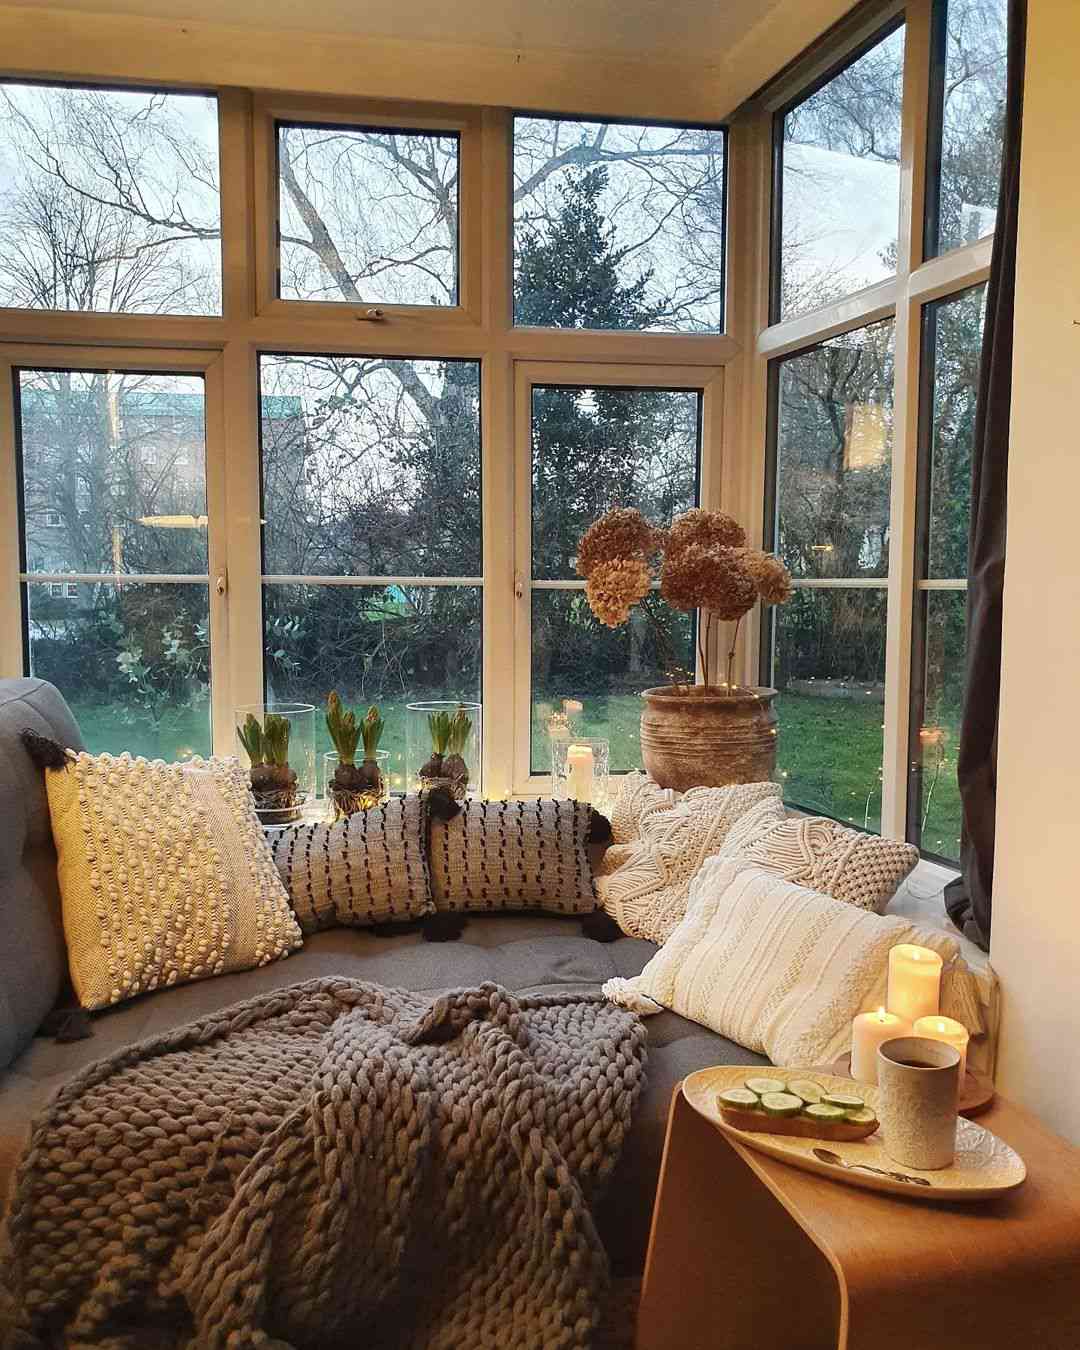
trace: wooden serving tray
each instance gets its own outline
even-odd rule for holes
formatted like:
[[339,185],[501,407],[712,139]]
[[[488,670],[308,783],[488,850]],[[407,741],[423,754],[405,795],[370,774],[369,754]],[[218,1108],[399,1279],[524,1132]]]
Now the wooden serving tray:
[[754,1133],[762,1133],[814,1139],[819,1141],[850,1142],[867,1138],[879,1128],[878,1120],[862,1124],[846,1121],[818,1121],[805,1116],[789,1117],[772,1117],[759,1111],[736,1109],[718,1100],[717,1104],[722,1121],[733,1128]]

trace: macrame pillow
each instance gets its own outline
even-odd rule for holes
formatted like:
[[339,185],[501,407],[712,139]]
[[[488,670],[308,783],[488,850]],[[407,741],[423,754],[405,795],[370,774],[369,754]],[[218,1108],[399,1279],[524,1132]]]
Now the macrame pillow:
[[597,904],[587,848],[592,812],[589,804],[540,798],[521,802],[465,800],[459,813],[449,821],[432,818],[430,833],[430,860],[432,889],[436,906],[441,911],[494,911],[539,909],[568,914],[591,913]]
[[356,812],[339,822],[297,825],[275,832],[271,840],[272,854],[303,932],[308,933],[336,926],[368,927],[391,921],[414,919],[434,912],[425,847],[425,805],[418,795],[390,799],[383,806]]
[[766,824],[754,837],[729,840],[721,851],[725,856],[736,856],[794,882],[866,910],[883,913],[899,887],[918,862],[920,854],[913,845],[862,833],[823,817],[794,817]]
[[946,960],[942,989],[942,1011],[964,1023],[974,1035],[984,1032],[974,976],[960,958],[956,941],[893,916],[879,916],[798,885],[740,860],[717,857],[708,861],[694,880],[686,916],[637,978],[609,980],[602,988],[606,996],[620,1005],[645,1014],[668,1008],[782,1065],[817,1065],[830,1062],[850,1048],[852,1020],[857,1013],[884,1004],[889,952],[895,944],[912,942],[935,949]]
[[79,752],[62,768],[47,768],[46,782],[72,985],[82,1006],[94,1010],[154,989],[266,964],[301,946],[302,938],[255,813],[245,774],[234,759],[196,759],[184,764]]
[[705,860],[718,853],[737,822],[747,813],[767,801],[774,801],[782,813],[779,784],[763,782],[712,788],[692,788],[670,809],[649,812],[640,819],[640,836],[635,842],[609,848],[596,883],[602,906],[625,934],[663,944],[686,912],[690,884]]
[[619,776],[610,815],[613,845],[622,845],[638,840],[642,820],[653,814],[670,810],[678,801],[681,795],[674,790],[662,788],[646,774],[641,772],[632,772]]

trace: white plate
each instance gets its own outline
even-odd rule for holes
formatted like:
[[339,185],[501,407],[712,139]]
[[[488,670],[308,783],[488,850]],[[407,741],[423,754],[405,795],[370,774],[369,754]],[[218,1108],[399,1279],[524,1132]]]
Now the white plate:
[[[936,1201],[977,1200],[994,1198],[1024,1183],[1027,1168],[1015,1150],[974,1121],[958,1117],[955,1163],[949,1168],[926,1172],[899,1164],[887,1154],[879,1131],[861,1141],[841,1142],[746,1131],[725,1124],[717,1102],[717,1094],[729,1087],[743,1086],[748,1078],[766,1076],[787,1082],[800,1079],[816,1082],[827,1092],[858,1093],[870,1108],[877,1110],[878,1088],[816,1071],[742,1066],[705,1069],[691,1075],[681,1085],[684,1095],[691,1106],[730,1137],[749,1147],[802,1169],[839,1181],[912,1199]],[[814,1156],[814,1147],[825,1147],[848,1163],[863,1163],[890,1171],[903,1172],[927,1179],[929,1187],[898,1181],[870,1172],[824,1163]]]

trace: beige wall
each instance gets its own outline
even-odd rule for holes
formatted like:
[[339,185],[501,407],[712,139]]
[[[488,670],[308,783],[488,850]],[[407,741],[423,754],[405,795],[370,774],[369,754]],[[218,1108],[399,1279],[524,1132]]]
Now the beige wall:
[[1031,0],[1023,153],[1006,575],[997,849],[992,959],[1003,981],[1004,1001],[999,1084],[1004,1092],[1031,1107],[1053,1127],[1080,1144],[1080,179],[1075,162],[1080,130],[1076,61],[1080,48],[1080,4],[1075,0]]

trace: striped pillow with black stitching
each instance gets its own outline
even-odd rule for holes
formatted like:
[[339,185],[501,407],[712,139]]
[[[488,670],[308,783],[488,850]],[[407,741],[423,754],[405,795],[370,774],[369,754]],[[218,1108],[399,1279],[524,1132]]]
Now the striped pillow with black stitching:
[[430,844],[431,883],[435,903],[440,912],[538,910],[570,914],[590,913],[597,905],[587,847],[591,816],[590,805],[573,801],[543,799],[510,802],[467,800],[456,817],[448,822],[432,818]]
[[306,933],[339,926],[365,927],[421,917],[434,912],[425,846],[426,808],[422,799],[416,795],[391,799],[381,806],[355,813],[338,822],[295,825],[273,833],[270,839],[272,852],[301,929]]

